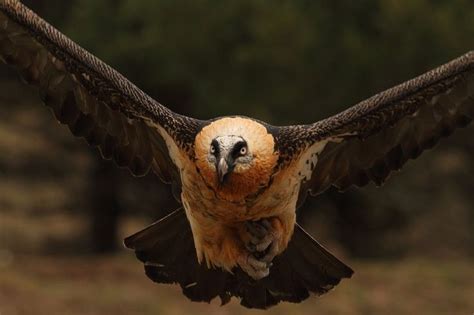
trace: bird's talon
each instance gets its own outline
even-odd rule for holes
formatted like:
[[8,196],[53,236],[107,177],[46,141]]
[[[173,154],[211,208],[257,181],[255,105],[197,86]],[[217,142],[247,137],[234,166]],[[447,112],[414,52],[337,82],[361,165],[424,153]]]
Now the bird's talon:
[[258,239],[256,240],[263,238],[267,233],[267,229],[259,223],[261,222],[259,221],[247,221],[246,223],[246,227],[247,231],[251,236],[254,239]]
[[246,244],[246,247],[248,251],[253,253],[254,252],[256,251],[256,247],[254,243],[250,242]]
[[[273,244],[277,242],[278,238],[275,234],[272,228],[271,222],[267,219],[263,219],[258,221],[246,221],[246,229],[250,236],[250,240],[245,244],[247,249],[248,250],[253,253],[263,253],[265,258],[269,253],[273,251],[268,250],[274,246]],[[274,253],[270,253],[270,257],[271,255]]]
[[239,264],[243,270],[252,278],[258,280],[268,275],[270,269],[273,265],[272,261],[278,253],[279,243],[279,238],[273,229],[271,222],[267,219],[263,219],[258,221],[249,221],[245,223],[247,232],[249,233],[250,239],[246,242],[245,246],[248,252],[243,262]]
[[272,229],[272,226],[269,220],[265,219],[263,219],[259,222],[266,228],[267,231]]
[[254,244],[257,252],[264,252],[270,246],[274,240],[273,234],[267,234],[264,238],[259,241],[258,243]]
[[243,271],[247,273],[250,277],[256,280],[262,279],[263,278],[269,275],[269,270],[270,268],[269,264],[258,259],[252,255],[248,254],[243,257],[239,263],[239,265]]
[[275,240],[267,249],[264,256],[259,260],[264,261],[270,264],[278,253],[278,249],[279,249],[277,240],[276,242]]

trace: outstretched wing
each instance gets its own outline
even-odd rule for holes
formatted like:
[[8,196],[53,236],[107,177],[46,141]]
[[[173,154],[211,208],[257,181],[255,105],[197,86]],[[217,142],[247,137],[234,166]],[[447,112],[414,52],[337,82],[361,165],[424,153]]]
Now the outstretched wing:
[[302,182],[300,194],[300,202],[308,191],[315,196],[331,186],[344,190],[353,185],[363,186],[372,181],[381,186],[391,171],[400,169],[408,159],[413,159],[419,156],[421,152],[434,146],[439,139],[450,134],[455,129],[469,124],[474,119],[474,51],[463,56],[418,77],[374,96],[330,118],[308,125],[282,127],[278,129],[277,140],[281,156],[282,165],[294,165],[295,176],[300,176]]
[[174,113],[151,98],[116,71],[80,47],[16,0],[0,0],[0,60],[16,67],[27,82],[38,87],[42,99],[53,111],[59,121],[68,125],[74,135],[83,137],[92,145],[98,146],[104,158],[115,160],[119,166],[127,167],[137,176],[144,175],[152,168],[164,182],[179,184],[176,166],[179,154],[191,154],[195,135],[204,122]]

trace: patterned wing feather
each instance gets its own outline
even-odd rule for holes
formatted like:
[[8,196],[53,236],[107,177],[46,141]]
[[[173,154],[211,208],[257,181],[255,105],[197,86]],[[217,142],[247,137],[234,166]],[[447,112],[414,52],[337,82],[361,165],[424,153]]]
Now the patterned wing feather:
[[[469,52],[461,57],[411,80],[376,95],[334,116],[310,125],[281,127],[277,134],[282,166],[298,162],[303,165],[300,160],[308,157],[311,150],[315,150],[315,159],[310,178],[302,178],[300,201],[304,199],[307,191],[314,195],[319,194],[331,186],[344,190],[353,185],[363,186],[371,182],[381,185],[392,171],[400,169],[408,160],[418,157],[424,150],[432,148],[441,138],[450,135],[456,128],[468,125],[474,118],[474,52]],[[316,144],[323,141],[328,141],[322,150]]]
[[41,98],[52,110],[59,121],[68,125],[74,135],[85,138],[90,145],[98,146],[103,157],[107,159],[113,159],[119,166],[129,168],[133,174],[138,176],[146,174],[151,168],[167,183],[179,181],[173,153],[168,150],[169,142],[173,143],[185,154],[191,154],[194,138],[203,122],[174,113],[148,96],[116,71],[77,45],[19,2],[15,0],[0,0],[0,59],[18,69],[23,79],[28,83],[38,87]]

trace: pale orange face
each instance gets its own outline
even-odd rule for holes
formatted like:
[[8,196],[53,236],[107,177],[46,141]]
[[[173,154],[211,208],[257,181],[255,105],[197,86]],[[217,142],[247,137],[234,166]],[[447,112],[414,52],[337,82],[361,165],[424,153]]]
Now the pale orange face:
[[203,178],[210,187],[223,199],[236,202],[245,200],[246,197],[253,195],[268,185],[275,169],[279,154],[275,150],[275,144],[273,136],[269,134],[264,126],[253,120],[240,117],[230,117],[217,120],[203,128],[196,138],[195,143],[196,164]]

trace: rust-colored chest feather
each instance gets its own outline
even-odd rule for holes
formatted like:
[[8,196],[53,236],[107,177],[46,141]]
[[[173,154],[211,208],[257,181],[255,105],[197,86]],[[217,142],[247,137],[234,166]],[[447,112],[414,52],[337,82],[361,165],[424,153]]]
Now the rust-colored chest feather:
[[239,200],[235,199],[223,198],[224,194],[220,191],[216,191],[205,183],[201,174],[197,172],[187,172],[183,184],[183,190],[182,195],[183,203],[188,212],[192,213],[196,220],[209,222],[216,221],[232,225],[234,223],[250,220],[256,220],[265,217],[275,216],[288,211],[294,211],[295,209],[299,188],[299,182],[297,178],[293,176],[288,176],[286,172],[275,174],[271,182],[268,183],[266,187],[255,194]]
[[[195,146],[196,167],[206,185],[215,192],[218,198],[233,202],[243,202],[268,186],[275,169],[278,158],[278,154],[275,150],[275,143],[273,137],[262,124],[250,119],[238,117],[231,117],[218,120],[205,127],[196,137]],[[209,150],[213,139],[223,136],[237,136],[245,140],[248,145],[249,155],[251,158],[250,162],[245,164],[237,164],[233,170],[228,176],[225,183],[221,184],[218,180],[216,167],[214,163],[210,161]]]
[[[268,189],[272,182],[278,159],[278,154],[275,150],[275,143],[273,137],[262,124],[250,119],[238,117],[232,117],[218,120],[205,127],[196,137],[195,146],[195,168],[188,168],[183,175],[183,195],[193,212],[198,212],[206,216],[214,216],[222,219],[226,218],[230,220],[246,220],[262,211],[269,211],[270,207],[276,207],[279,203],[278,198],[268,197],[269,202],[262,203],[262,195],[267,194]],[[248,145],[249,156],[245,163],[237,164],[222,184],[218,179],[216,165],[210,155],[211,144],[214,139],[223,136],[236,136],[243,139]]]

